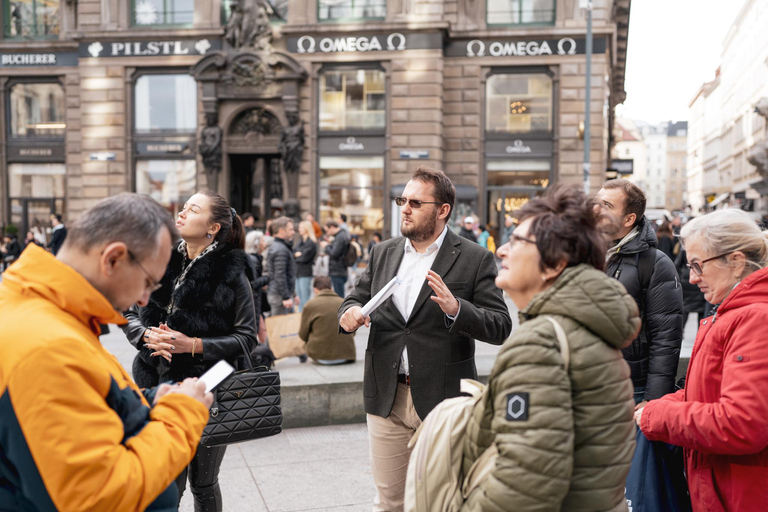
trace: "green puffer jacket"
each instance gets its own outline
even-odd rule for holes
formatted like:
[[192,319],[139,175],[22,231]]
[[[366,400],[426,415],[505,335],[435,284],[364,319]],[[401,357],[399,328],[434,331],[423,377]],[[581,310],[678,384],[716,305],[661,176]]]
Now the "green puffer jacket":
[[[630,370],[619,349],[632,342],[640,327],[637,305],[620,283],[585,264],[564,270],[552,287],[534,297],[528,307],[520,313],[521,325],[503,345],[489,379],[489,390],[473,411],[464,444],[464,472],[494,442],[500,454],[491,473],[468,498],[462,510],[471,511],[553,512],[558,511],[625,511],[624,486],[635,447],[634,404]],[[565,372],[554,327],[544,316],[551,316],[561,324],[568,338],[570,349],[570,369]]]

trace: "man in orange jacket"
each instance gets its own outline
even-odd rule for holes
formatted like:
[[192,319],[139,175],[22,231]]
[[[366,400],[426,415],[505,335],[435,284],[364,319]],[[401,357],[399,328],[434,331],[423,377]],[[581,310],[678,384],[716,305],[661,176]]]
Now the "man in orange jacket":
[[0,346],[0,510],[98,510],[103,511],[178,510],[178,493],[173,480],[192,459],[207,421],[212,396],[197,379],[141,391],[118,362],[99,344],[99,324],[126,323],[120,313],[135,303],[144,306],[164,274],[176,234],[172,217],[152,199],[134,194],[123,194],[101,201],[74,223],[64,244],[56,257],[31,244],[5,273],[0,288],[0,324],[3,328]]

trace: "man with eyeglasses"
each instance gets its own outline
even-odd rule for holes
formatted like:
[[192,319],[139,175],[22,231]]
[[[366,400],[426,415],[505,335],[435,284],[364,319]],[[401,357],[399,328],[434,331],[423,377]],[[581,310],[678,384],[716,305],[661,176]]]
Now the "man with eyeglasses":
[[[403,511],[405,480],[410,453],[408,442],[427,414],[443,399],[458,396],[460,379],[477,377],[474,356],[475,339],[498,345],[502,344],[511,332],[512,322],[501,292],[495,285],[497,271],[493,254],[480,246],[456,235],[446,227],[455,201],[455,187],[442,171],[421,167],[415,171],[396,203],[400,207],[402,236],[373,245],[367,266],[354,289],[339,309],[340,330],[351,333],[363,325],[371,327],[366,353],[363,392],[370,442],[372,472],[377,490],[373,511]],[[362,317],[360,308],[396,276],[402,281],[395,292],[368,317]]]
[[120,313],[136,303],[144,307],[164,274],[177,233],[171,215],[152,199],[134,194],[123,194],[105,199],[86,212],[74,223],[56,257],[36,246],[30,246],[4,275],[0,290],[0,323],[4,330],[0,342],[0,462],[0,510],[70,510],[87,505],[89,509],[117,511],[150,510],[177,510],[179,496],[174,480],[189,463],[197,449],[213,398],[195,378],[176,385],[165,384],[149,390],[140,390],[120,364],[99,342],[99,324],[127,323]]
[[607,181],[597,195],[598,202],[601,208],[601,227],[609,241],[610,248],[606,257],[606,273],[621,282],[638,304],[642,322],[642,328],[637,339],[621,351],[630,367],[635,393],[635,402],[639,408],[646,402],[673,392],[683,334],[683,304],[682,289],[675,265],[666,254],[657,249],[657,238],[651,224],[644,216],[646,205],[645,194],[638,186],[624,179]]

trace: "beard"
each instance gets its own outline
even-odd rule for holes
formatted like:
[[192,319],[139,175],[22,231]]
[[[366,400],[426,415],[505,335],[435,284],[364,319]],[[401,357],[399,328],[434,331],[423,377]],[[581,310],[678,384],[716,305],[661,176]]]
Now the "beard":
[[401,234],[413,242],[423,242],[429,240],[434,234],[437,226],[438,210],[434,208],[434,214],[431,216],[427,216],[418,224],[412,216],[410,219],[412,223],[408,226],[403,226],[401,221]]
[[609,241],[615,240],[622,229],[622,218],[615,218],[606,214],[602,214],[598,228]]

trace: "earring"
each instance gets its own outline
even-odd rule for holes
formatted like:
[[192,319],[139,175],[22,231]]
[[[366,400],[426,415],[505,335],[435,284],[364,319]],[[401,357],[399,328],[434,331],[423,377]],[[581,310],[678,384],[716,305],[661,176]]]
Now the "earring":
[[545,282],[547,281],[547,278],[544,276],[542,276],[542,281]]
[[212,236],[209,232],[206,236],[206,238],[211,239],[212,237]]

